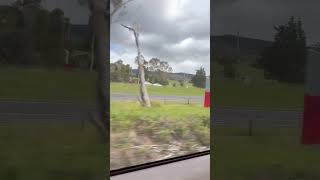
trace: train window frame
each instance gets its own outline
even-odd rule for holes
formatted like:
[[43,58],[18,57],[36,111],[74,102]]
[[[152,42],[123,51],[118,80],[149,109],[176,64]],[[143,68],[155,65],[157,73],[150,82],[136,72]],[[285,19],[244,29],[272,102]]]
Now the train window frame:
[[207,151],[198,152],[184,155],[166,159],[155,161],[150,162],[142,164],[131,166],[126,167],[118,169],[112,170],[110,172],[110,177],[116,176],[133,172],[144,170],[146,169],[160,166],[174,163],[195,158],[204,156],[209,155],[211,150],[205,150]]

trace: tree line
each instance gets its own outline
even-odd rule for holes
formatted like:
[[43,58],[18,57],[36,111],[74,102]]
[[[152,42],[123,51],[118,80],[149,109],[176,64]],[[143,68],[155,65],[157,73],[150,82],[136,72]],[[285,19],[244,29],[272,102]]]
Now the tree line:
[[26,0],[22,1],[16,1],[10,6],[0,6],[0,13],[2,17],[0,35],[0,61],[3,63],[18,65],[28,65],[51,66],[56,66],[64,64],[65,60],[65,51],[66,47],[65,38],[66,31],[69,24],[69,19],[65,18],[62,10],[56,9],[49,11],[41,7],[41,1],[37,0]]
[[[172,73],[172,68],[169,64],[169,63],[165,61],[161,61],[161,60],[157,58],[153,58],[148,61],[144,61],[145,74],[146,80],[151,83],[155,84],[156,83],[163,85],[169,85],[169,80],[172,79],[169,74]],[[113,82],[136,83],[138,83],[138,74],[134,75],[132,72],[132,67],[128,64],[124,64],[123,60],[119,60],[113,63],[110,63],[110,80]],[[196,87],[203,88],[205,87],[206,75],[206,73],[203,67],[200,67],[190,81],[191,84]],[[187,81],[181,80],[181,79],[177,81],[179,82],[180,86],[184,86]],[[173,85],[174,87],[178,84],[174,83]]]
[[[274,29],[275,30],[274,39],[271,45],[263,49],[251,65],[255,68],[263,70],[265,79],[275,80],[279,82],[292,83],[303,83],[305,80],[305,71],[307,59],[307,53],[308,51],[306,34],[303,28],[303,24],[301,20],[296,18],[292,16],[286,24],[275,26]],[[228,78],[233,79],[237,78],[238,74],[237,69],[238,59],[243,57],[229,55],[219,56],[215,55],[214,58],[223,68],[224,77]],[[314,49],[319,49],[319,42],[318,44],[313,45]]]
[[60,67],[66,64],[68,64],[74,67],[84,68],[92,70],[97,68],[97,63],[94,56],[95,42],[93,36],[92,20],[89,20],[88,24],[78,25],[71,24],[70,19],[66,17],[61,9],[57,8],[50,10],[45,9],[41,4],[41,0],[17,0],[9,6],[0,6],[0,16],[2,20],[0,23],[1,27],[0,32],[0,64],[19,65],[26,66],[30,65],[35,66]]

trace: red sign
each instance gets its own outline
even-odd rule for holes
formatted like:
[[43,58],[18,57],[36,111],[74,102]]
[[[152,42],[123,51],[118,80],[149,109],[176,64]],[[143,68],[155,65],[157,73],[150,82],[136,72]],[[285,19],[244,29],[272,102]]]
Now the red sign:
[[320,53],[316,51],[310,50],[308,53],[308,57],[306,69],[306,90],[304,102],[303,128],[302,133],[302,144],[320,144],[320,70],[319,72],[320,64]]
[[302,143],[305,144],[320,144],[320,96],[312,96],[306,95],[305,98],[304,112],[303,119],[304,117],[303,124]]
[[204,107],[210,107],[210,92],[205,92],[205,98],[204,103]]
[[204,101],[204,107],[210,107],[210,77],[207,77],[206,80],[205,94]]
[[73,67],[69,64],[64,64],[64,70],[66,71],[70,71],[72,68]]

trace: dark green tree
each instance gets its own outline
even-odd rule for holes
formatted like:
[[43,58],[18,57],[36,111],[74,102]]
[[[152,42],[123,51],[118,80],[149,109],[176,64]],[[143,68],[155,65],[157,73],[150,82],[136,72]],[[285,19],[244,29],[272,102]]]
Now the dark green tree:
[[311,46],[312,49],[320,52],[320,42],[318,42],[312,45]]
[[110,80],[113,82],[128,82],[130,81],[131,73],[131,68],[129,64],[124,65],[122,60],[118,60],[117,62],[113,63],[110,64]]
[[234,57],[228,56],[221,56],[223,57],[216,58],[217,62],[222,66],[223,66],[223,71],[224,77],[228,78],[233,79],[236,77],[236,70],[235,66],[236,60]]
[[183,80],[178,80],[179,83],[181,87],[184,87],[185,85],[185,81]]
[[258,59],[258,66],[264,69],[265,78],[277,80],[281,82],[300,83],[304,81],[305,73],[305,68],[307,55],[306,38],[305,33],[303,29],[301,20],[297,20],[293,17],[291,17],[288,23],[284,25],[280,25],[275,27],[276,33],[274,37],[274,43],[269,47],[265,48],[261,54],[261,58]]
[[224,77],[232,79],[235,79],[236,75],[236,69],[233,63],[228,63],[223,66],[224,70],[223,69],[224,75]]
[[161,61],[161,60],[157,58],[153,58],[146,62],[145,63],[145,72],[146,80],[152,83],[158,83],[164,85],[168,85],[169,83],[169,73],[172,72],[172,68],[169,64],[169,63],[165,61]]
[[1,25],[0,32],[0,63],[11,64],[18,64],[24,60],[22,59],[25,59],[24,51],[25,41],[23,41],[23,16],[21,12],[16,8],[7,6],[0,6],[0,27]]
[[195,76],[192,77],[191,82],[193,85],[194,86],[200,88],[205,88],[206,78],[206,73],[203,67],[199,67],[201,68],[198,70],[196,70],[196,72]]

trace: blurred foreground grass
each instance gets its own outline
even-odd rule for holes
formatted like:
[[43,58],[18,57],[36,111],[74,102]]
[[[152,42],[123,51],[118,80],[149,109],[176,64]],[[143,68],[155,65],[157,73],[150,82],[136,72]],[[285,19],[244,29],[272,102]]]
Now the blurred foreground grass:
[[88,122],[83,130],[79,124],[71,124],[45,123],[41,124],[37,123],[21,123],[4,123],[0,124],[0,180],[72,180],[105,179],[107,170],[106,151],[106,143],[102,141],[95,129]]
[[320,179],[320,146],[305,146],[300,144],[300,129],[255,129],[252,136],[248,136],[248,129],[213,128],[213,134],[212,145],[213,158],[211,166],[212,170],[212,175],[214,179],[225,180],[286,180],[316,180]]

